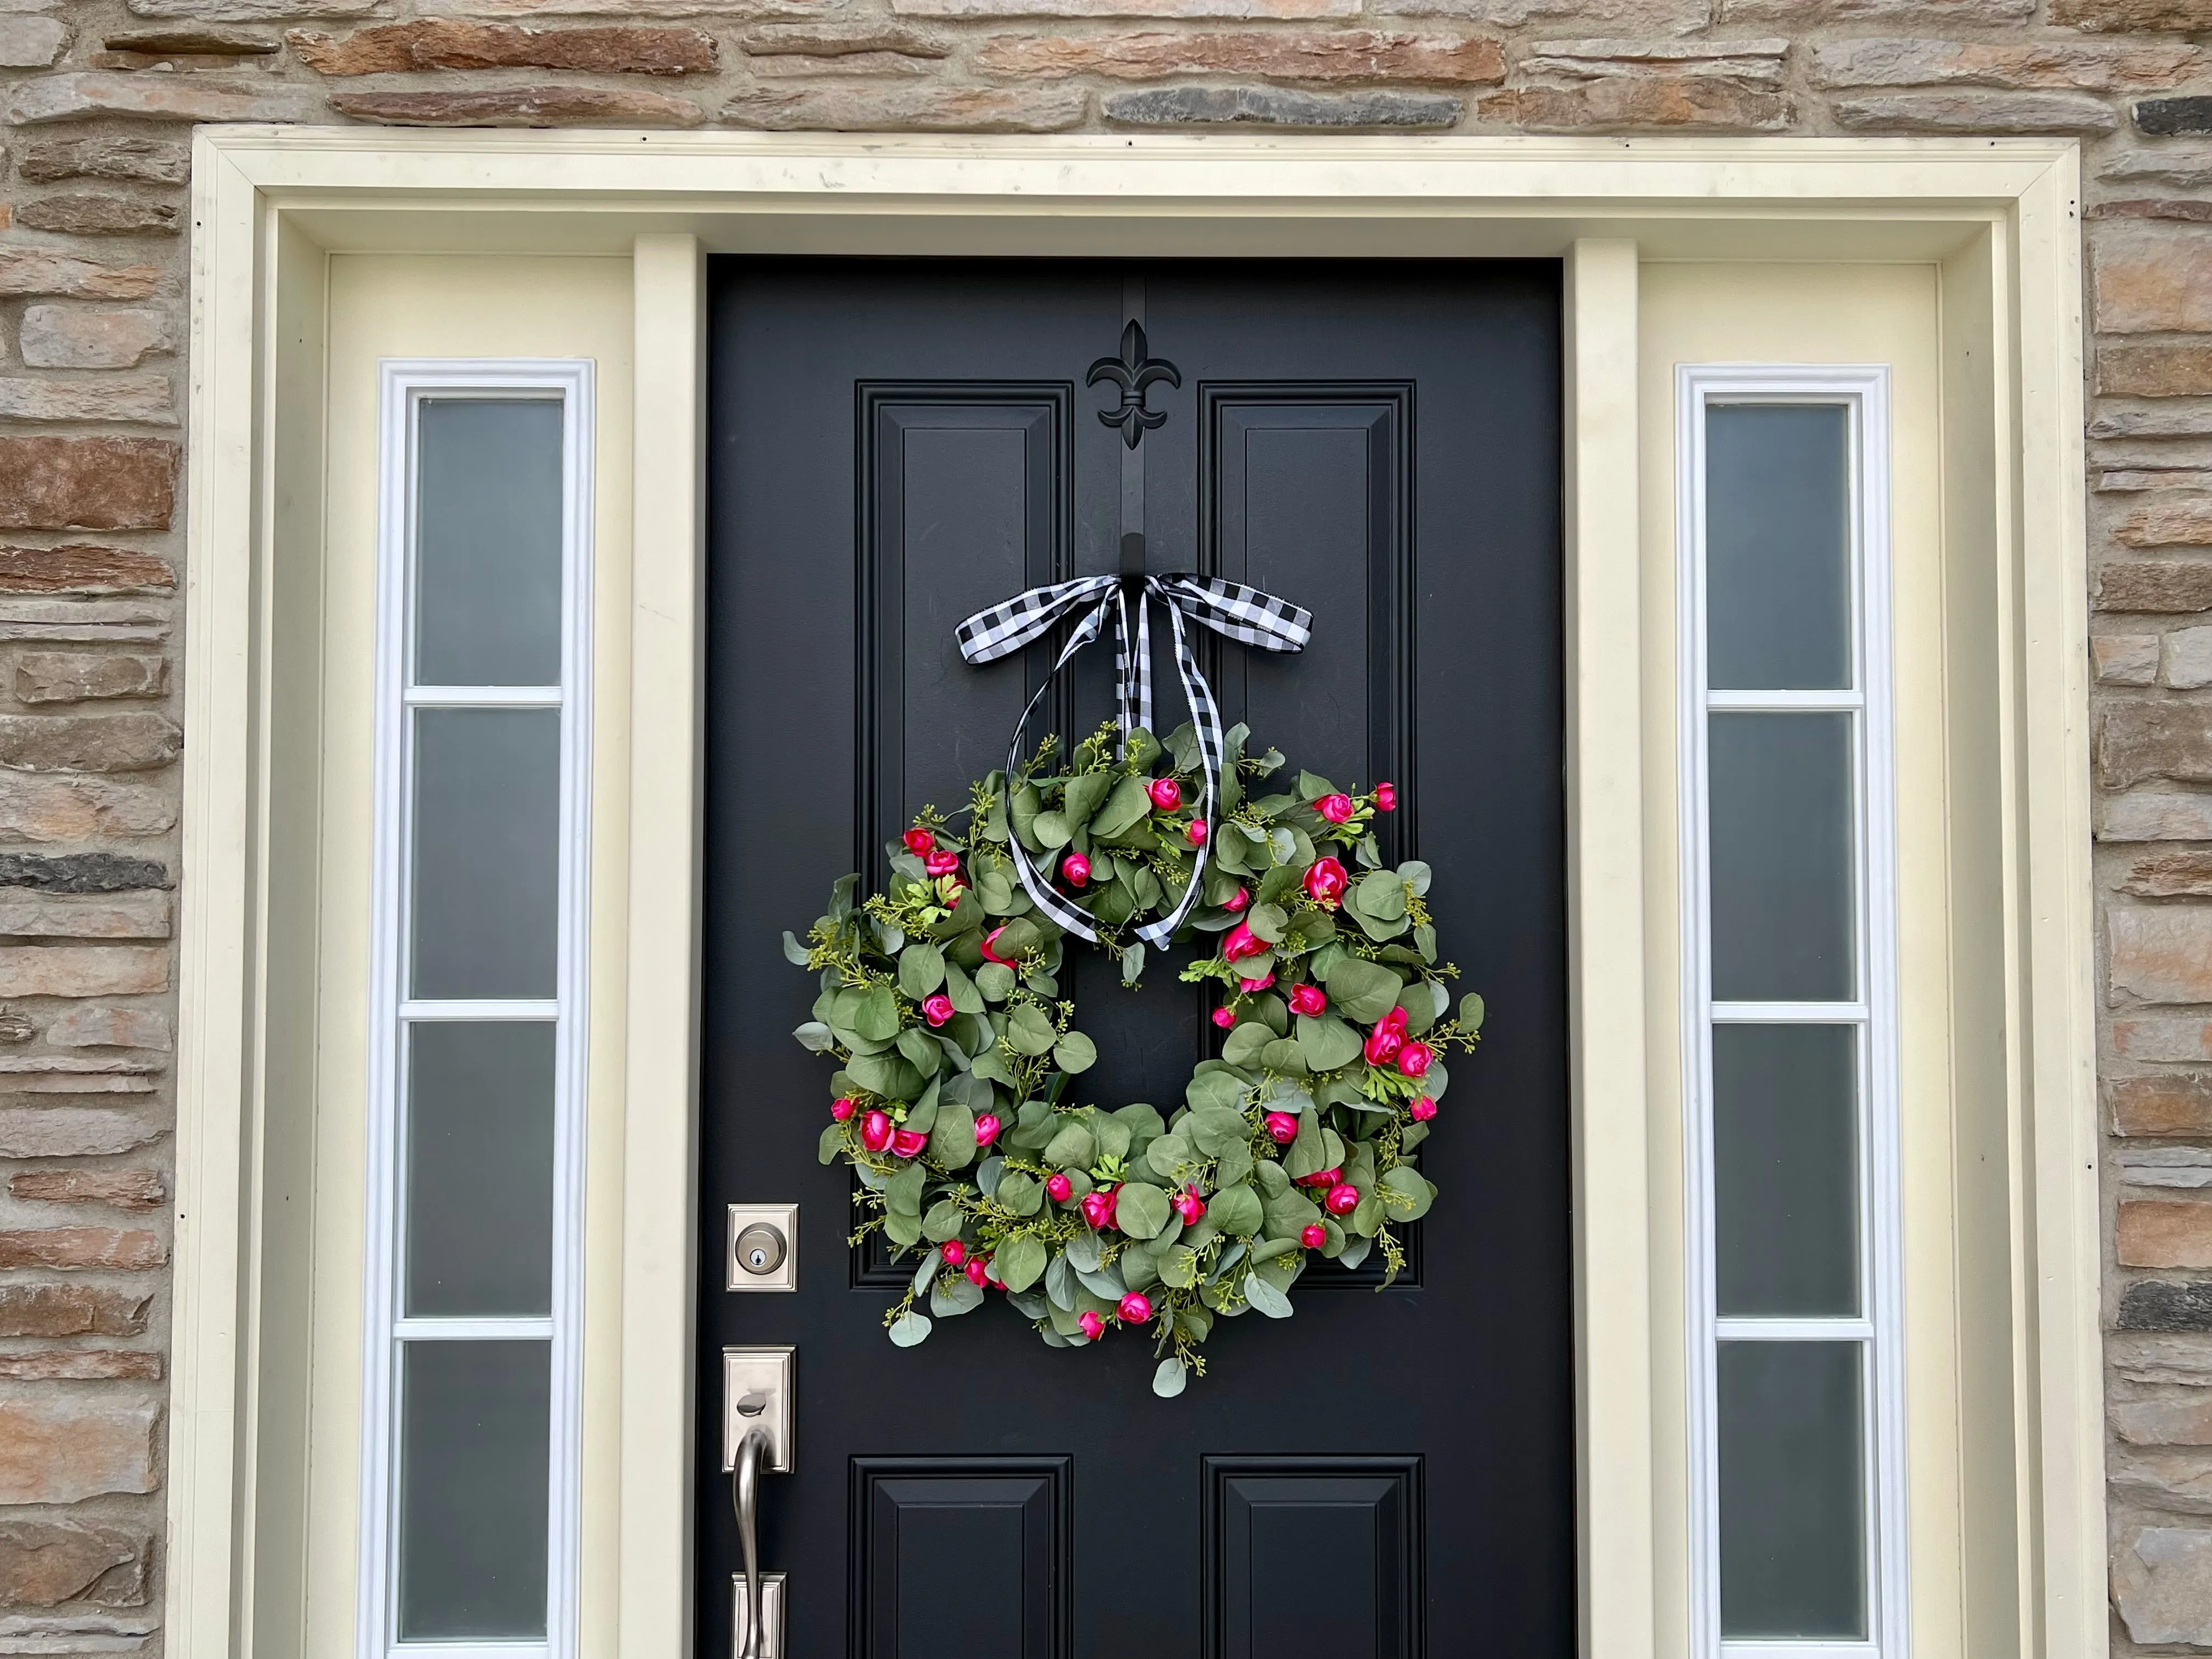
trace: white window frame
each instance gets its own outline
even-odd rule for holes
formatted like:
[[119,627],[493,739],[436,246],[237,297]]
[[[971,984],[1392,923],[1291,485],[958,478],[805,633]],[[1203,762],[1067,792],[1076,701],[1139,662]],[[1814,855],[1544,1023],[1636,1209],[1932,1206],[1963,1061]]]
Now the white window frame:
[[[372,900],[362,1511],[358,1659],[403,1655],[439,1659],[564,1659],[577,1650],[581,1477],[587,925],[588,910],[594,365],[587,359],[386,359],[380,363],[374,857]],[[551,1364],[546,1641],[400,1643],[397,1632],[398,1353],[403,1341],[442,1339],[547,1340]],[[556,1025],[550,1316],[547,1318],[403,1319],[399,1315],[405,1027],[421,1022],[488,1018],[551,1021]],[[421,1001],[406,999],[407,854],[410,838],[413,711],[424,708],[555,708],[562,711],[556,994],[554,999]],[[411,687],[418,411],[434,398],[558,401],[562,408],[561,684],[556,687]]]
[[[1891,605],[1890,375],[1886,365],[1808,366],[1730,363],[1676,366],[1679,727],[1682,941],[1692,1652],[1701,1659],[1907,1659],[1910,1626],[1899,1159],[1899,1031]],[[1720,1340],[1857,1340],[1864,1344],[1862,1388],[1869,1640],[1723,1641],[1721,1632],[1717,1348]],[[1845,1024],[1857,1028],[1861,1318],[1804,1320],[1720,1317],[1716,1310],[1711,1028],[1715,1023]],[[1711,712],[1847,710],[1854,714],[1855,890],[1861,1000],[1848,1003],[1715,1003],[1711,983],[1707,721]],[[1705,411],[1713,404],[1842,404],[1849,421],[1853,691],[1711,691],[1707,690]]]

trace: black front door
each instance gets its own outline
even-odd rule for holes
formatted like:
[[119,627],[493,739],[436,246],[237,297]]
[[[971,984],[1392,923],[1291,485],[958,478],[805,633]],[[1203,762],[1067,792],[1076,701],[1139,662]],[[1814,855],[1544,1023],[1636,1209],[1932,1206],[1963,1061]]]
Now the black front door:
[[[1562,763],[1559,271],[1545,263],[915,263],[731,259],[715,266],[713,295],[698,1518],[699,1652],[727,1652],[738,1542],[720,1455],[723,1346],[795,1346],[797,1473],[763,1481],[762,1563],[787,1575],[787,1653],[808,1659],[1395,1659],[1461,1654],[1565,1658],[1575,1648]],[[1389,855],[1430,862],[1443,950],[1489,1005],[1482,1047],[1460,1060],[1421,1162],[1443,1194],[1410,1239],[1410,1271],[1386,1290],[1367,1268],[1309,1273],[1290,1320],[1223,1319],[1205,1348],[1209,1373],[1174,1400],[1154,1397],[1151,1341],[1127,1330],[1078,1352],[1048,1349],[1002,1298],[901,1350],[881,1322],[905,1273],[849,1252],[851,1176],[816,1162],[831,1067],[792,1040],[818,988],[779,948],[782,929],[804,933],[840,874],[881,878],[884,847],[925,804],[963,805],[969,781],[1002,763],[1013,720],[1049,658],[965,666],[952,631],[964,616],[1039,582],[1116,568],[1124,526],[1141,516],[1152,569],[1220,573],[1312,610],[1314,641],[1301,656],[1208,650],[1224,715],[1319,775],[1401,787]],[[1085,1100],[1174,1108],[1216,1032],[1169,963],[1129,994],[1111,967],[1071,948],[1079,1025],[1099,1040]],[[725,1292],[723,1206],[737,1200],[800,1205],[798,1293]],[[1182,382],[1148,392],[1166,422],[1146,434],[1127,479],[1113,384],[1085,385],[1092,361],[1115,353],[1132,309]],[[1048,723],[1080,734],[1110,714],[1110,641],[1087,651]],[[1171,671],[1154,676],[1163,728],[1185,718]]]

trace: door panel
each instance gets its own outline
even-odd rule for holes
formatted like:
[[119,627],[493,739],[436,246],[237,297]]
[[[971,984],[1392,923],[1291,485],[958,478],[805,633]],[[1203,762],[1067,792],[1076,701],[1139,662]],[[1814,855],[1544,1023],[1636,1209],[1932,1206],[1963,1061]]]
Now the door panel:
[[[817,988],[776,947],[818,913],[829,885],[928,804],[957,809],[969,780],[1000,763],[1012,722],[1049,655],[968,669],[951,631],[960,617],[1037,581],[1116,566],[1125,450],[1083,371],[1119,344],[1129,269],[1085,264],[726,260],[714,269],[702,1213],[736,1200],[800,1204],[799,1292],[737,1297],[721,1291],[721,1237],[701,1237],[700,1444],[719,1449],[720,1349],[728,1343],[797,1346],[797,1473],[763,1482],[763,1564],[787,1573],[791,1653],[1011,1659],[1492,1652],[1564,1656],[1574,1647],[1571,1333],[1566,1210],[1557,266],[1541,264],[1172,264],[1141,271],[1151,349],[1182,372],[1150,398],[1169,417],[1139,449],[1151,569],[1218,571],[1315,610],[1315,643],[1293,658],[1206,647],[1225,717],[1340,783],[1400,782],[1394,854],[1431,860],[1445,949],[1492,1011],[1483,1049],[1460,1063],[1423,1165],[1444,1194],[1419,1229],[1415,1270],[1389,1290],[1308,1294],[1362,1275],[1310,1273],[1291,1322],[1221,1321],[1206,1349],[1210,1372],[1172,1402],[1152,1395],[1150,1343],[1125,1331],[1082,1352],[1049,1351],[998,1298],[909,1351],[886,1343],[881,1316],[896,1291],[848,1265],[850,1176],[815,1163],[829,1069],[789,1039]],[[1173,1108],[1216,1034],[1170,957],[1129,994],[1112,965],[1077,947],[1066,978],[1103,1055],[1080,1098]],[[702,1453],[697,1506],[702,1651],[725,1652],[736,1531],[713,1451]],[[1111,643],[1085,652],[1037,728],[1085,732],[1110,714]],[[1154,686],[1162,728],[1185,718],[1162,640]]]

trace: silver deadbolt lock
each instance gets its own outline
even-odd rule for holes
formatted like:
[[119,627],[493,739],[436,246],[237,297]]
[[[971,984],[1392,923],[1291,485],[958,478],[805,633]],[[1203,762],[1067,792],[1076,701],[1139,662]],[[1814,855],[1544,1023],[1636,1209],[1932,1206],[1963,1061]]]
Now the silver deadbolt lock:
[[781,1266],[787,1251],[787,1239],[781,1230],[769,1222],[756,1222],[745,1227],[737,1237],[736,1260],[741,1270],[757,1276],[770,1274]]
[[734,1204],[728,1206],[726,1261],[726,1287],[729,1291],[795,1291],[798,1206],[785,1204]]

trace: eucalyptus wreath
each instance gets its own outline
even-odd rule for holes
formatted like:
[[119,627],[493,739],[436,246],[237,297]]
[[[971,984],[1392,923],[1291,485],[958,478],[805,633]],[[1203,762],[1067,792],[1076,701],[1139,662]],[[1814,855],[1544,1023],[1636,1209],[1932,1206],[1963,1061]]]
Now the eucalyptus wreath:
[[[1432,872],[1418,860],[1384,867],[1373,823],[1400,804],[1389,782],[1354,794],[1309,771],[1270,793],[1285,768],[1279,752],[1249,753],[1244,726],[1226,732],[1216,817],[1206,813],[1200,744],[1188,724],[1162,744],[1141,726],[1121,740],[1111,723],[1066,750],[1048,738],[1027,763],[984,776],[953,815],[927,808],[890,851],[890,875],[883,891],[858,899],[858,876],[842,878],[804,942],[783,935],[788,958],[819,975],[820,994],[797,1040],[838,1062],[818,1157],[857,1171],[855,1249],[880,1231],[898,1260],[919,1256],[905,1292],[884,1316],[891,1342],[909,1347],[999,1291],[1053,1347],[1094,1345],[1115,1328],[1150,1328],[1159,1358],[1152,1388],[1170,1397],[1206,1369],[1200,1349],[1218,1317],[1292,1316],[1290,1291],[1315,1255],[1354,1267],[1379,1250],[1389,1283],[1406,1262],[1400,1227],[1427,1212],[1437,1194],[1417,1159],[1449,1082],[1443,1055],[1478,1042],[1483,1001],[1468,994],[1453,1013],[1428,902]],[[1097,1057],[1060,985],[1070,935],[1031,901],[1012,860],[1016,842],[1118,960],[1124,985],[1138,987],[1148,956],[1136,930],[1178,907],[1198,866],[1203,890],[1176,937],[1218,936],[1180,975],[1218,987],[1218,1055],[1197,1064],[1177,1107],[1085,1102],[1081,1079]]]

